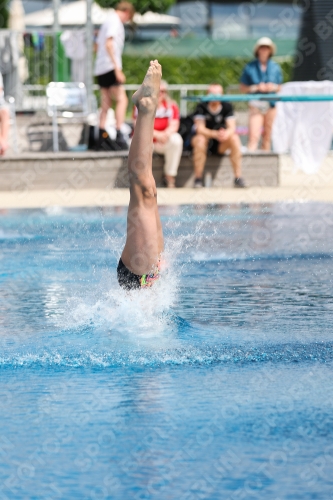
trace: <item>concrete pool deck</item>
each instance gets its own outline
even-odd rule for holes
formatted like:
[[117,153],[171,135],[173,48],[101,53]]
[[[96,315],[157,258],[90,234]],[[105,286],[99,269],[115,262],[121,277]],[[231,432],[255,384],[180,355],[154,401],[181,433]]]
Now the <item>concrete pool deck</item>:
[[[158,188],[158,201],[160,205],[209,204],[265,203],[282,202],[304,202],[313,201],[333,203],[333,154],[330,152],[317,174],[309,175],[300,172],[296,172],[291,158],[286,155],[279,156],[279,182],[277,186],[253,186],[246,189],[236,189],[228,187],[219,187],[195,189],[187,187],[174,189]],[[129,199],[129,193],[127,188],[117,188],[111,187],[105,182],[105,188],[71,188],[68,184],[60,183],[57,188],[45,189],[39,189],[35,187],[29,190],[29,185],[15,189],[0,190],[0,209],[19,208],[75,207],[116,206],[127,206]]]

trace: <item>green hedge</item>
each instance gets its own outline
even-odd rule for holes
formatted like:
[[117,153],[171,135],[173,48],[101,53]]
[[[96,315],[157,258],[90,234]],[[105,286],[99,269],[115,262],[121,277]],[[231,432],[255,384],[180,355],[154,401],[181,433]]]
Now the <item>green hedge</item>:
[[[226,86],[239,83],[242,70],[249,59],[221,59],[206,57],[195,59],[182,58],[166,56],[161,56],[158,61],[162,64],[163,72],[163,78],[167,80],[170,84],[208,84],[212,82],[220,82],[225,88]],[[148,66],[149,62],[148,58],[143,57],[141,58],[127,55],[123,55],[123,67],[127,79],[127,83],[137,83],[142,81]],[[292,60],[280,63],[283,74],[284,82],[290,81],[292,72]]]
[[6,29],[8,26],[9,11],[8,10],[8,4],[7,0],[0,0],[0,29]]

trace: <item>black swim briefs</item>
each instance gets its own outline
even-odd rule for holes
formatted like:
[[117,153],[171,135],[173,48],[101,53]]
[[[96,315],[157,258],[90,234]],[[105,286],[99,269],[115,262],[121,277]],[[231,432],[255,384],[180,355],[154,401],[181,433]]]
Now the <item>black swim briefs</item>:
[[121,258],[120,258],[117,269],[117,274],[119,285],[127,290],[132,290],[136,289],[149,288],[159,279],[160,275],[160,266],[161,264],[160,259],[154,269],[151,273],[142,275],[137,275],[131,272],[124,264]]
[[120,258],[117,269],[117,276],[119,284],[121,287],[127,289],[125,290],[130,290],[137,289],[141,288],[141,276],[133,273],[125,266],[121,258]]

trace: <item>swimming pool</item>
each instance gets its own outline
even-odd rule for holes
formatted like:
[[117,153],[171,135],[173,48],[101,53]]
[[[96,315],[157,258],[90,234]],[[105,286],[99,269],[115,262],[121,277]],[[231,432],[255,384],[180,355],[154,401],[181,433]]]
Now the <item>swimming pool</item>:
[[116,285],[115,267],[125,237],[125,209],[57,209],[26,211],[2,211],[0,218],[1,277],[0,284],[0,373],[1,377],[0,498],[7,499],[239,499],[333,499],[333,398],[332,375],[333,345],[332,321],[333,303],[333,205],[284,203],[264,206],[161,207],[170,271],[153,289],[134,293],[130,300]]

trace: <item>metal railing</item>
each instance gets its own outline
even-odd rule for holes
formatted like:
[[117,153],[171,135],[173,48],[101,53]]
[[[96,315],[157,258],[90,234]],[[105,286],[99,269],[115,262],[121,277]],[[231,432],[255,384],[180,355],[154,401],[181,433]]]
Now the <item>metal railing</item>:
[[[23,97],[20,111],[33,111],[46,110],[47,105],[46,90],[46,85],[34,85],[28,84],[23,86]],[[206,92],[208,85],[204,84],[170,84],[168,87],[170,96],[179,104],[181,116],[185,116],[188,114],[189,104],[185,98]],[[139,86],[139,84],[127,84],[124,86],[126,91],[130,96]],[[94,93],[99,91],[99,86],[94,84],[93,89]]]
[[[71,60],[67,57],[65,48],[60,39],[61,33],[66,30],[58,30],[43,28],[39,28],[20,31],[5,29],[0,30],[1,45],[0,52],[1,71],[4,79],[5,94],[14,96],[18,110],[33,110],[45,108],[45,86],[52,81],[68,82],[72,80],[73,74]],[[91,57],[86,56],[81,59],[83,68],[79,73],[84,75],[83,79],[89,94],[91,94],[93,77],[92,70],[92,63],[93,51],[91,46],[89,53]],[[85,30],[81,28],[71,28],[69,32],[82,34]],[[92,45],[92,36],[88,38]],[[90,47],[87,43],[87,52]]]
[[[191,95],[196,95],[203,92],[207,91],[208,85],[206,84],[169,84],[168,89],[170,96],[179,104],[180,108],[180,112],[181,116],[187,116],[188,112],[188,102],[185,98],[189,97]],[[124,86],[127,93],[136,91],[139,86],[140,85],[128,84]],[[97,86],[95,86],[95,90],[100,88]]]

